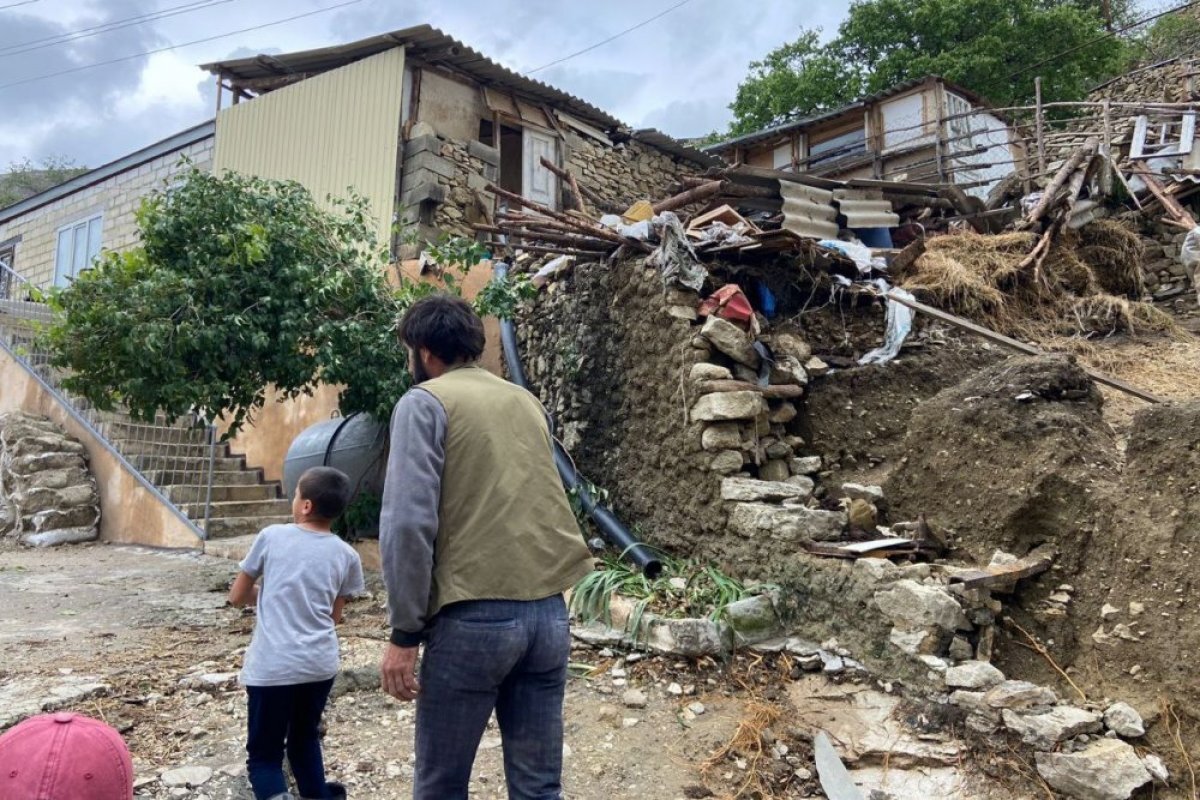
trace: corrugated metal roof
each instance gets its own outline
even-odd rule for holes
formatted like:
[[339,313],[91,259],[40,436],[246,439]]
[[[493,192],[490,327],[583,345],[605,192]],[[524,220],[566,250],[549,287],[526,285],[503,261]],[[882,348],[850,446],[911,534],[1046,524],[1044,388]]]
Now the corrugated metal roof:
[[862,109],[869,105],[915,88],[928,81],[937,81],[948,89],[961,95],[971,103],[983,107],[989,107],[989,103],[973,91],[949,81],[937,75],[928,75],[899,83],[887,89],[859,99],[854,102],[838,108],[806,116],[734,138],[702,148],[709,153],[718,153],[734,146],[742,146],[762,142],[776,135],[801,129]]
[[398,46],[406,47],[410,55],[428,63],[442,65],[461,71],[491,85],[519,92],[611,129],[628,129],[620,120],[580,98],[542,82],[524,76],[500,65],[456,39],[429,25],[421,25],[382,34],[342,45],[284,54],[258,56],[202,64],[202,68],[247,88],[267,91],[316,73],[327,71]]
[[853,229],[870,228],[888,228],[897,227],[900,223],[900,217],[894,212],[891,202],[885,199],[879,194],[858,190],[842,189],[833,191],[833,196],[839,212],[846,218],[846,227]]
[[6,222],[70,194],[102,181],[164,155],[214,135],[215,125],[213,121],[207,121],[87,172],[0,210],[0,223]]
[[818,239],[832,239],[837,237],[839,228],[836,222],[837,211],[832,204],[833,198],[833,191],[784,180],[780,180],[778,185],[783,201],[783,228],[802,237]]
[[669,154],[707,166],[718,166],[723,163],[721,159],[674,138],[655,129],[648,128],[634,131],[632,135],[633,139],[652,146]]

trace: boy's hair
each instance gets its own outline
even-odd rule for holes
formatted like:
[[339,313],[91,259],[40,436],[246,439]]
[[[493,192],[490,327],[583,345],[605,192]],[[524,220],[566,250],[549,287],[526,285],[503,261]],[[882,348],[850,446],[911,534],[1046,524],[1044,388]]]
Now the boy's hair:
[[300,497],[311,502],[313,506],[313,515],[321,519],[332,520],[340,516],[345,510],[350,501],[353,492],[349,477],[343,472],[334,468],[321,466],[308,469],[300,477],[297,485]]
[[444,294],[436,294],[419,300],[404,315],[399,324],[398,333],[401,342],[415,350],[425,348],[447,365],[478,360],[483,353],[486,339],[482,321],[469,303],[460,298]]

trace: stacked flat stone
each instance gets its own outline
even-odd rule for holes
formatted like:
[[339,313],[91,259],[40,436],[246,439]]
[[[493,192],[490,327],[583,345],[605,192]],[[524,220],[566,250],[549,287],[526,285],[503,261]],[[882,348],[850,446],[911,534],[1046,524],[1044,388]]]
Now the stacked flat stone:
[[84,446],[46,418],[19,412],[0,414],[0,534],[18,538],[24,545],[45,546],[94,540],[98,537],[100,511],[97,484],[88,468]]

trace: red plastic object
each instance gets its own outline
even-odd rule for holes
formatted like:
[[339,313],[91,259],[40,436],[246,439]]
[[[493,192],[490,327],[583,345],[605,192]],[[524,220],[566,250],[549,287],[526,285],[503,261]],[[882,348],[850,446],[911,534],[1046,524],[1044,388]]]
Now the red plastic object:
[[703,316],[715,315],[748,328],[752,326],[754,318],[754,310],[745,294],[737,284],[727,284],[702,301],[698,309],[698,313]]

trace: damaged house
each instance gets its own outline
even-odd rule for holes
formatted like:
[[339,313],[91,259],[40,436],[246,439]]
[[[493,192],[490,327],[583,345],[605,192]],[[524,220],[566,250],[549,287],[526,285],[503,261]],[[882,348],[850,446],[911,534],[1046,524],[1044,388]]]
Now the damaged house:
[[953,184],[982,199],[1004,177],[1020,170],[1025,152],[1007,120],[973,92],[937,76],[908,81],[844,107],[818,113],[721,142],[704,149],[733,165],[746,165],[837,179],[869,178],[893,181]]

